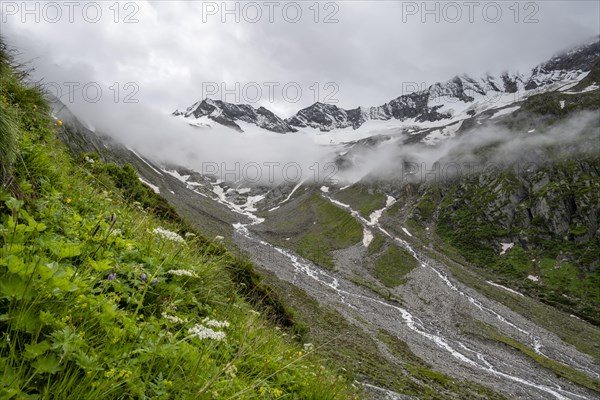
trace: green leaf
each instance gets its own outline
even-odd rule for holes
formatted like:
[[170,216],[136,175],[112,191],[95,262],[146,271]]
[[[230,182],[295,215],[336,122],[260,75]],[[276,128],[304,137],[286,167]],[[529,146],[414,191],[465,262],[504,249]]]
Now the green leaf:
[[9,200],[5,201],[6,206],[11,209],[17,211],[19,211],[24,204],[24,202],[11,197]]
[[20,390],[12,388],[8,389],[0,389],[0,398],[5,399],[11,399],[16,398],[14,397],[18,395],[22,392]]
[[[6,245],[1,249],[0,250],[0,254],[4,257],[8,256],[9,255],[22,255],[26,249],[24,245],[20,244],[11,243]],[[4,264],[3,259],[0,263],[0,264]]]
[[38,312],[31,309],[24,309],[20,310],[12,310],[9,312],[10,316],[13,321],[13,327],[19,330],[27,332],[32,334],[36,332],[41,326]]
[[86,371],[99,371],[103,369],[98,364],[97,358],[91,355],[84,354],[82,351],[77,351],[76,357],[76,361],[79,366]]
[[50,245],[50,250],[57,259],[61,260],[67,258],[75,257],[81,254],[82,245],[80,244],[65,242],[58,242],[51,246]]
[[52,278],[56,270],[52,267],[57,263],[50,263],[48,264],[43,264],[38,266],[36,271],[40,276],[42,280],[42,281],[46,281],[51,278]]
[[98,261],[94,260],[90,260],[89,262],[93,269],[98,272],[103,272],[108,270],[112,268],[111,261],[107,259],[103,259]]
[[44,341],[34,344],[29,344],[25,345],[25,351],[24,356],[27,360],[28,359],[36,358],[42,355],[51,348],[50,344],[46,341]]
[[[50,280],[51,287],[52,286],[54,286],[54,290],[59,290],[63,292],[71,292],[75,291],[79,288],[78,285],[73,282],[69,279],[65,277],[54,277],[54,278]],[[61,293],[59,292],[54,295],[58,295]]]
[[46,373],[53,374],[61,371],[62,369],[59,359],[54,354],[50,354],[50,355],[42,357],[37,358],[32,364],[38,373]]
[[11,197],[10,193],[3,190],[0,190],[0,201],[4,202],[8,201]]
[[69,327],[67,326],[62,329],[54,332],[50,335],[54,338],[52,346],[53,349],[60,349],[65,354],[70,354],[80,349],[83,344],[81,338]]
[[22,259],[16,256],[12,255],[10,255],[7,259],[7,266],[9,270],[12,274],[20,274],[26,271],[26,267],[25,264]]
[[19,298],[18,299],[24,298],[22,299],[26,300],[31,299],[36,295],[33,292],[32,288],[28,287],[26,282],[22,278],[17,275],[7,275],[0,280],[0,298],[11,299]]

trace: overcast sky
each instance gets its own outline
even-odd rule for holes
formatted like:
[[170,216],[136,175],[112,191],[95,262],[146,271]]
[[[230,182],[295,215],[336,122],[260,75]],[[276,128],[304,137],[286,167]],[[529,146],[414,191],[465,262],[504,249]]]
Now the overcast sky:
[[[1,1],[1,35],[22,53],[22,59],[32,60],[37,70],[35,76],[62,88],[63,101],[68,102],[68,82],[99,82],[104,89],[102,98],[111,97],[121,104],[128,100],[137,100],[147,108],[166,113],[189,106],[212,90],[217,92],[210,97],[262,105],[285,117],[317,100],[331,102],[346,108],[383,104],[417,85],[430,84],[463,73],[479,76],[506,70],[528,72],[531,67],[561,50],[594,39],[600,32],[599,1],[578,1],[496,2],[428,2],[384,1],[298,2],[232,2],[224,7],[235,11],[227,15],[222,2],[180,1],[126,2],[77,2],[72,6],[64,2],[31,2],[25,11],[21,1]],[[82,92],[75,90],[73,101],[82,102]],[[225,99],[223,88],[231,91]],[[303,95],[297,100],[298,87]],[[95,98],[93,89],[87,97]],[[276,97],[271,103],[270,92]]]

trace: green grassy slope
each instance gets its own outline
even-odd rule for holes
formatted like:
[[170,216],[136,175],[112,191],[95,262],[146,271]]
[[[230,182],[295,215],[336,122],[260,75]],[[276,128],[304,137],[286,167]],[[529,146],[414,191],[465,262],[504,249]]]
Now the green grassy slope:
[[[273,242],[292,249],[305,258],[310,260],[319,265],[328,268],[334,268],[334,263],[331,255],[331,251],[347,248],[359,242],[362,238],[362,229],[360,224],[346,211],[332,204],[317,193],[301,197],[293,204],[287,205],[272,213],[265,224],[269,232],[278,232],[271,238]],[[290,237],[289,241],[282,238]]]
[[333,195],[335,199],[349,205],[360,213],[364,217],[368,219],[370,214],[374,211],[383,208],[386,202],[386,198],[384,194],[366,186],[361,184],[356,184],[348,188]]
[[[544,168],[533,176],[533,182],[539,177],[540,185],[532,189],[522,185],[513,173],[497,177],[487,177],[479,181],[467,181],[449,188],[439,206],[436,232],[463,255],[469,261],[493,271],[499,280],[521,291],[559,308],[577,315],[597,325],[600,321],[598,306],[600,302],[600,272],[599,268],[600,240],[597,233],[588,229],[597,225],[597,210],[599,198],[600,182],[597,172],[598,160],[589,158],[576,161],[566,160]],[[512,209],[511,201],[518,201],[512,221],[508,224],[499,222],[508,220],[500,213],[494,214],[499,208]],[[502,253],[498,242],[514,243],[513,247]],[[557,233],[554,227],[563,223],[567,224],[564,233]],[[550,207],[547,213],[540,212],[546,204]],[[529,281],[528,276],[540,277],[538,281]],[[576,211],[568,209],[573,203]]]
[[235,260],[219,246],[190,231],[167,204],[138,182],[134,170],[101,164],[98,160],[72,160],[55,136],[61,122],[53,120],[39,91],[26,87],[4,52],[0,51],[0,121],[10,121],[0,124],[0,147],[14,150],[14,157],[2,157],[0,163],[5,174],[0,196],[0,399],[68,398],[93,399],[151,398],[155,399],[254,398],[318,399],[351,398],[356,396],[343,379],[325,368],[298,343],[291,341],[254,310],[239,292],[234,280],[252,282],[252,271],[237,268]]

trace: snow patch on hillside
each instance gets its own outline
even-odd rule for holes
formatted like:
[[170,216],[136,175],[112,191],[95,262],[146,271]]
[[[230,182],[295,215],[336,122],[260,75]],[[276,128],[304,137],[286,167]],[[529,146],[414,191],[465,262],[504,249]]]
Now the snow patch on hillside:
[[160,194],[160,190],[158,186],[156,186],[146,180],[140,176],[140,177],[137,178],[144,184],[151,188],[156,194]]
[[495,113],[490,119],[494,119],[498,117],[512,113],[520,108],[520,106],[513,106],[515,107],[511,107],[505,108]]
[[369,230],[367,228],[363,227],[363,236],[362,243],[365,248],[369,246],[373,239],[373,233]]

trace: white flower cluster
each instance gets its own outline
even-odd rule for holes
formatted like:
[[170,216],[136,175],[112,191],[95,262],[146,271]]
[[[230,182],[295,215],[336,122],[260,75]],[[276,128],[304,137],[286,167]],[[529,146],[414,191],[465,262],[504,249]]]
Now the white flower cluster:
[[306,343],[302,346],[304,346],[304,350],[308,352],[313,351],[314,349],[314,345],[311,343]]
[[208,326],[216,328],[226,328],[230,326],[229,322],[225,321],[219,321],[210,319],[207,317],[202,320],[202,323]]
[[186,276],[193,277],[197,276],[193,273],[187,270],[180,269],[178,270],[170,270],[166,272],[173,275],[181,276]]
[[185,241],[181,236],[174,232],[168,230],[161,227],[156,227],[152,232],[152,233],[165,239],[180,243],[185,243]]
[[187,321],[187,319],[181,319],[180,317],[172,315],[166,314],[168,313],[163,312],[162,315],[165,319],[172,323],[186,323]]
[[226,334],[220,331],[216,331],[201,324],[198,324],[188,330],[188,333],[192,336],[198,337],[200,339],[211,339],[219,341],[226,339]]

